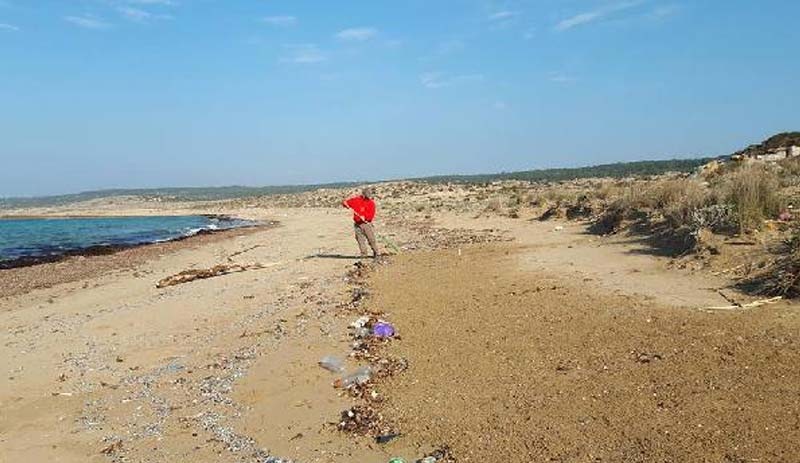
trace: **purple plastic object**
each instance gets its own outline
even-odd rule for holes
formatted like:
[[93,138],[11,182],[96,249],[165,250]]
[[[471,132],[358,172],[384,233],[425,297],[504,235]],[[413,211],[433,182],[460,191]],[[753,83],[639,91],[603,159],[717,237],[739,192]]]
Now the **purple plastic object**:
[[382,338],[387,338],[395,336],[395,329],[391,324],[383,322],[377,322],[373,327],[373,333],[375,337]]

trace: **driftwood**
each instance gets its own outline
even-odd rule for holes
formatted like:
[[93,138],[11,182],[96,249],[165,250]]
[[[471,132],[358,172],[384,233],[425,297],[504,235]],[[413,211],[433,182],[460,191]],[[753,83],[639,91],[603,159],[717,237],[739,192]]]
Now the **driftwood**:
[[747,309],[759,307],[764,305],[776,303],[782,300],[784,298],[781,296],[777,296],[772,298],[759,300],[748,303],[742,304],[738,304],[727,306],[706,307],[701,310],[711,311],[722,310],[720,311],[729,310]]
[[264,246],[259,244],[239,251],[234,253],[227,257],[228,262],[233,262],[233,258],[248,252]]
[[170,276],[159,281],[155,287],[162,288],[190,282],[195,280],[206,279],[229,274],[243,272],[250,270],[262,269],[279,264],[279,262],[268,264],[255,263],[245,264],[220,264],[207,269],[194,269],[186,270],[174,275]]

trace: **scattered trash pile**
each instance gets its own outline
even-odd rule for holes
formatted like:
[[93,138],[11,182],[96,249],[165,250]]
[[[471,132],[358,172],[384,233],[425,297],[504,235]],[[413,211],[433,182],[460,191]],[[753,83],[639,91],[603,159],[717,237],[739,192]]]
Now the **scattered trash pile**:
[[351,350],[349,357],[358,363],[367,363],[347,373],[345,361],[333,356],[323,357],[319,362],[320,367],[339,375],[333,382],[333,386],[343,394],[363,402],[342,412],[337,428],[341,431],[359,435],[373,437],[379,442],[388,442],[387,436],[398,436],[391,424],[386,422],[376,407],[384,400],[377,388],[377,380],[389,377],[402,372],[408,368],[408,360],[384,355],[381,348],[394,340],[400,339],[394,326],[389,322],[373,314],[361,316],[350,324]]
[[[403,436],[382,414],[380,409],[384,399],[379,390],[380,380],[406,371],[409,366],[407,359],[386,354],[384,348],[391,343],[402,339],[397,329],[387,318],[386,314],[377,309],[368,307],[369,290],[366,284],[366,278],[377,263],[368,264],[357,261],[346,275],[345,280],[352,285],[350,301],[339,307],[348,313],[354,313],[359,316],[348,326],[351,350],[347,355],[349,361],[360,365],[352,369],[348,369],[347,360],[333,355],[327,355],[319,360],[318,365],[336,376],[332,383],[333,387],[341,393],[357,401],[355,405],[341,412],[338,422],[332,423],[338,431],[355,435],[373,438],[377,444],[383,445]],[[455,462],[449,447],[442,448],[413,461],[425,463],[448,462]],[[407,461],[401,458],[393,458],[391,462],[399,463]]]
[[[439,449],[438,449],[419,459],[415,460],[415,463],[449,463],[457,461],[452,455],[449,446],[445,446]],[[396,457],[389,460],[389,463],[407,463],[407,460],[399,457]]]

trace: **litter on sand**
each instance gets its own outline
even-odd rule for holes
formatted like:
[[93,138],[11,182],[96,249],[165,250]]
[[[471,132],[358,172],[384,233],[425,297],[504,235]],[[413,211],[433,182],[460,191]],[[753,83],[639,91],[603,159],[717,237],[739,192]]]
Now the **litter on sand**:
[[344,361],[340,359],[333,356],[325,356],[318,362],[319,366],[333,373],[340,373],[344,371]]
[[389,338],[395,336],[395,329],[390,323],[381,321],[374,325],[372,331],[374,336],[381,338]]
[[372,368],[368,366],[364,366],[338,380],[334,383],[335,387],[340,387],[346,389],[353,386],[363,385],[371,380],[372,374]]
[[396,433],[389,433],[391,434],[386,434],[377,436],[375,439],[376,443],[381,444],[386,444],[399,437],[400,437],[400,434]]

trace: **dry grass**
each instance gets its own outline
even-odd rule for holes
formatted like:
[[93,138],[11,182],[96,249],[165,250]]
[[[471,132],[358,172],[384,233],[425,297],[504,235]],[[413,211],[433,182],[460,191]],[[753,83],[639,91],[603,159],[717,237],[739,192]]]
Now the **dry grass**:
[[740,288],[750,292],[771,296],[782,296],[790,298],[800,297],[800,230],[795,230],[791,238],[786,241],[777,252],[777,258],[760,273],[751,278],[740,283]]
[[503,207],[502,206],[502,202],[500,198],[493,198],[489,200],[488,200],[485,207],[485,211],[488,212],[494,212],[496,213],[501,211]]
[[728,175],[723,180],[717,187],[722,199],[733,206],[741,234],[760,229],[765,219],[776,216],[780,210],[781,204],[779,193],[779,177],[768,165],[754,164],[744,166]]
[[779,165],[782,169],[780,174],[783,179],[795,177],[794,178],[800,177],[800,157],[793,157],[780,162]]
[[711,201],[711,194],[706,186],[695,179],[672,179],[659,182],[655,185],[650,193],[654,208],[661,211],[664,217],[672,228],[677,228],[694,225],[694,212],[707,206]]
[[662,216],[675,229],[692,223],[692,215],[694,211],[708,205],[711,199],[711,195],[707,187],[697,180],[689,178],[670,178],[648,184],[634,183],[603,192],[603,196],[609,201],[609,209],[613,211],[614,216],[629,216],[636,212],[647,212]]
[[776,217],[781,205],[779,176],[771,166],[760,165],[745,165],[729,170],[710,186],[696,178],[668,178],[649,183],[633,183],[605,191],[601,194],[607,198],[608,208],[616,219],[633,216],[637,213],[645,213],[654,221],[663,220],[672,230],[687,227],[695,229],[710,225],[718,232],[736,231],[744,233],[761,228],[766,218]]

